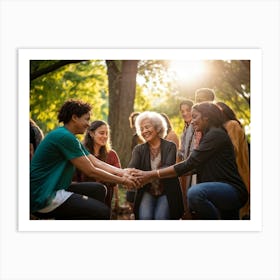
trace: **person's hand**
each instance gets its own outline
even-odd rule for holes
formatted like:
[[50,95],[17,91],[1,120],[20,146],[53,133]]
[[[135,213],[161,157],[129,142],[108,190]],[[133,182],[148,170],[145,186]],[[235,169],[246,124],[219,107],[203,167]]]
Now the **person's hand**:
[[152,171],[142,171],[141,178],[138,178],[141,180],[142,184],[145,184],[149,183],[154,180],[157,176],[156,177],[154,176]]
[[140,188],[141,186],[141,182],[138,178],[131,175],[126,175],[122,177],[122,183],[126,188],[130,190],[131,189]]
[[134,176],[135,172],[136,174],[138,170],[134,168],[127,168],[123,169],[123,176]]
[[151,171],[146,171],[135,169],[133,173],[133,176],[139,180],[142,186],[143,185],[144,185],[150,182],[158,176],[155,176],[155,172]]
[[123,183],[127,189],[140,188],[142,187],[142,184],[140,179],[138,178],[140,177],[135,175],[138,174],[140,170],[133,168],[125,168],[124,170],[123,168],[123,173],[122,177],[134,182],[134,187],[130,184],[125,184]]
[[136,176],[135,175],[138,171],[137,169],[133,168],[124,168],[123,171],[122,176],[123,180],[122,184],[128,189],[132,189],[139,188],[142,186],[141,180]]
[[[153,171],[145,171],[133,168],[128,168],[124,169],[125,173],[124,172],[123,178],[127,178],[128,180],[132,180],[136,185],[134,187],[139,188],[146,184],[150,182],[157,177],[156,173]],[[123,184],[127,186],[128,189],[133,188],[133,186],[131,188],[131,185],[127,185],[123,183]]]

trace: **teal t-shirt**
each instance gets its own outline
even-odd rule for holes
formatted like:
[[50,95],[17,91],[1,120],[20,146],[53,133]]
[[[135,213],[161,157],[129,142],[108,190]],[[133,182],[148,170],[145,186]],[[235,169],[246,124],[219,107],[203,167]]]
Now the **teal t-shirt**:
[[69,160],[90,154],[87,150],[75,136],[74,134],[64,127],[59,127],[48,134],[40,144],[36,150],[31,162],[30,173],[30,208],[31,212],[37,211],[47,206],[50,201],[55,195],[57,190],[66,189],[70,186],[75,168]]

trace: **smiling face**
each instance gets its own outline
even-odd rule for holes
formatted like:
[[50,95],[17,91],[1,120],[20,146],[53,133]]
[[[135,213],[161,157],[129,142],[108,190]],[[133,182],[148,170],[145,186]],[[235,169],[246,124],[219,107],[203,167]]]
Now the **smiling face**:
[[191,122],[195,131],[203,131],[207,128],[208,124],[208,118],[202,116],[201,112],[200,112],[195,109],[193,109],[192,112],[192,122]]
[[156,139],[159,138],[158,134],[155,128],[152,123],[149,119],[143,119],[141,123],[140,122],[140,127],[141,135],[147,143],[148,142],[152,142]]
[[182,104],[180,107],[180,111],[181,115],[185,122],[186,123],[190,124],[188,123],[190,123],[192,118],[191,111],[191,107],[186,104]]
[[72,116],[73,123],[74,127],[73,133],[76,134],[82,134],[86,131],[90,124],[90,113],[85,113],[87,114],[84,114],[80,117],[79,117],[75,115]]
[[108,126],[104,124],[104,125],[99,126],[96,130],[92,131],[90,131],[90,135],[91,137],[94,141],[95,145],[104,146],[105,146],[108,140],[108,135],[109,133]]

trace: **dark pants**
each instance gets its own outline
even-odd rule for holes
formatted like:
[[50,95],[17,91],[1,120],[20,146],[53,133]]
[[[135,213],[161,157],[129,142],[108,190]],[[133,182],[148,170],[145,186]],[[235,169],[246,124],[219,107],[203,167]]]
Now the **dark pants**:
[[67,190],[74,193],[62,204],[58,207],[52,211],[47,213],[41,213],[37,212],[32,214],[38,217],[48,219],[53,218],[59,220],[105,220],[110,219],[110,210],[104,203],[105,198],[107,190],[105,186],[99,183],[93,182],[84,182],[80,183],[75,183],[71,184]]

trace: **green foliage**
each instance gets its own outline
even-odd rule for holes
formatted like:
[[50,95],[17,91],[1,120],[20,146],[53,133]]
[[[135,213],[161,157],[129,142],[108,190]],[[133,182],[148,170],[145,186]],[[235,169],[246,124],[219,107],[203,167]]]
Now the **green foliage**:
[[167,68],[170,63],[165,63],[161,69],[156,61],[157,68],[160,68],[158,75],[154,74],[149,77],[148,73],[152,73],[152,66],[151,62],[147,64],[150,70],[141,72],[145,75],[145,82],[140,93],[148,99],[150,103],[149,110],[153,110],[159,112],[165,112],[169,117],[174,127],[175,133],[180,134],[183,128],[183,124],[179,112],[179,104],[184,99],[190,99],[194,101],[194,94],[195,90],[201,87],[206,87],[213,88],[216,93],[216,101],[223,101],[232,108],[245,128],[248,139],[250,138],[250,62],[237,60],[231,61],[213,60],[215,61],[204,61],[205,73],[192,81],[176,80],[173,75],[169,72]]
[[[90,103],[93,107],[93,114],[92,119],[106,119],[108,112],[107,100],[108,96],[106,69],[104,62],[100,61],[87,61],[79,63],[67,65],[47,74],[41,76],[31,82],[30,91],[30,117],[32,117],[42,129],[46,135],[51,130],[58,126],[57,113],[61,106],[66,100],[71,98],[76,99],[81,99],[86,102]],[[35,71],[43,69],[56,62],[57,61],[31,61],[31,71]]]
[[[179,103],[186,98],[194,100],[194,93],[197,88],[202,87],[210,87],[215,89],[217,101],[222,101],[229,105],[235,112],[247,130],[248,137],[250,137],[250,62],[237,60],[231,61],[214,60],[204,61],[206,72],[195,80],[191,81],[187,81],[175,79],[174,75],[169,71],[170,61],[156,60],[144,60],[138,62],[138,68],[136,92],[136,96],[134,104],[134,110],[137,111],[153,110],[159,112],[165,112],[169,117],[175,131],[179,136],[183,129],[183,122],[179,112]],[[92,119],[100,119],[107,120],[109,111],[108,104],[108,80],[105,61],[89,60],[64,66],[56,70],[41,76],[31,81],[30,92],[30,115],[38,124],[46,134],[58,125],[56,118],[57,112],[62,104],[69,98],[77,98],[88,102],[93,105],[93,114]],[[59,61],[55,60],[48,60],[46,61],[31,61],[30,66],[31,74],[45,69],[52,65],[56,65]],[[116,64],[119,68],[122,61],[117,61]]]
[[146,98],[143,92],[143,88],[139,85],[136,85],[136,93],[134,107],[134,111],[138,111],[141,112],[150,110],[151,106],[150,99]]

